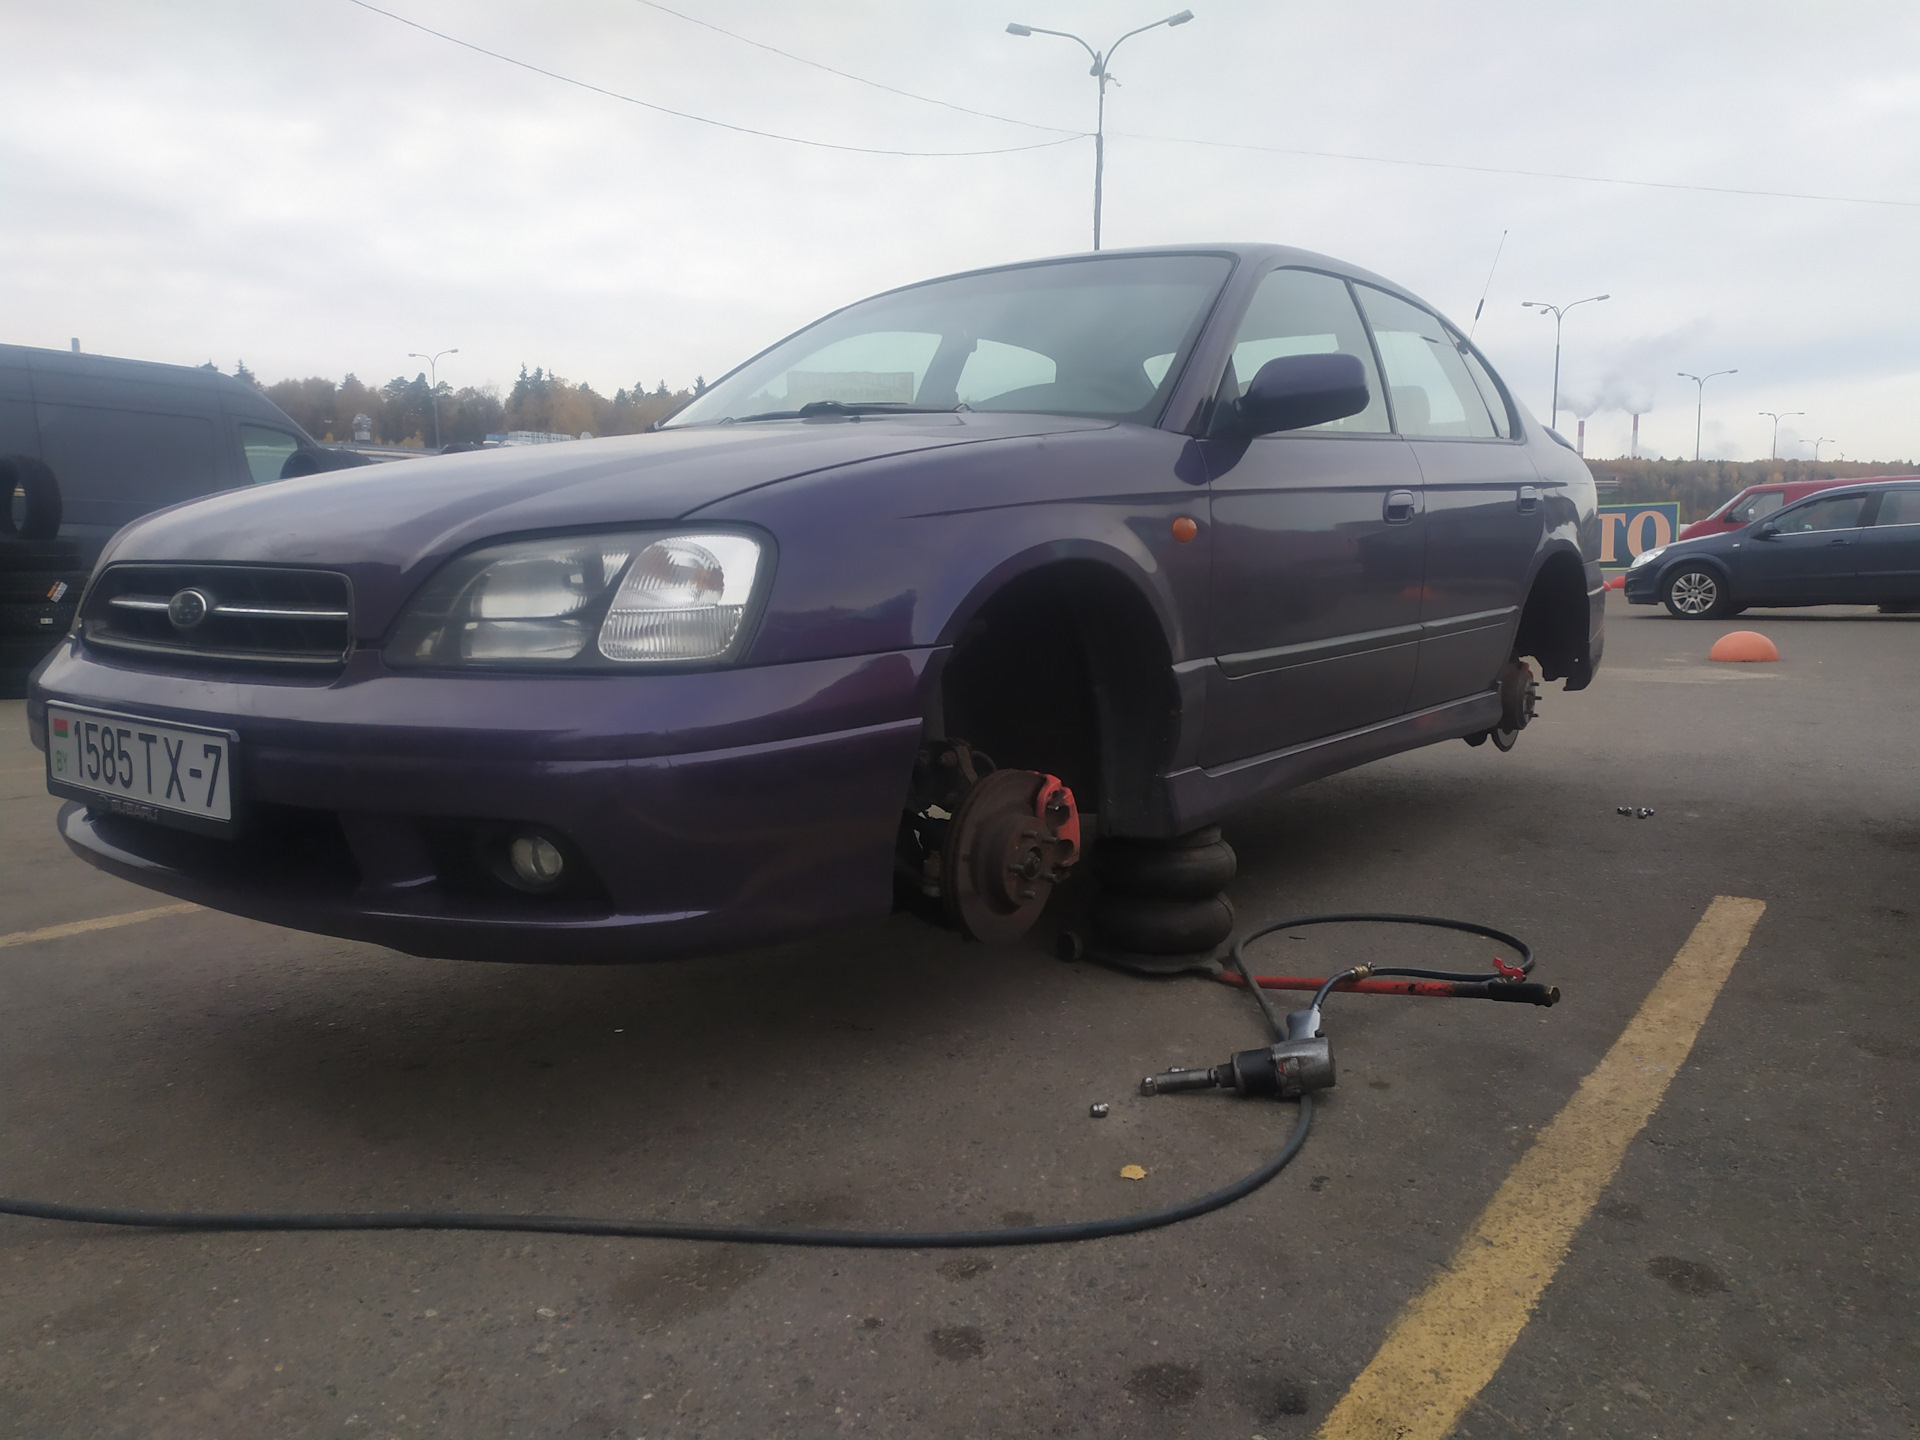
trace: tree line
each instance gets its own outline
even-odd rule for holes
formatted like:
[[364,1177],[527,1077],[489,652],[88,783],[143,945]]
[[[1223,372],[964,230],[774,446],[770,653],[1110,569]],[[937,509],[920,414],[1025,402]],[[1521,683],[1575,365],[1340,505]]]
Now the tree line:
[[1871,476],[1920,473],[1914,462],[1877,462],[1774,460],[1745,462],[1648,459],[1589,460],[1589,468],[1602,486],[1602,503],[1640,503],[1679,502],[1683,523],[1703,517],[1752,484],[1823,479],[1857,479]]
[[439,408],[439,434],[444,444],[482,441],[486,435],[517,431],[603,436],[637,433],[678,409],[706,388],[702,378],[690,388],[670,389],[664,379],[650,389],[640,382],[607,398],[585,383],[575,384],[540,367],[529,372],[523,364],[515,384],[503,398],[495,385],[454,388],[445,381],[431,389],[425,373],[396,377],[376,387],[349,373],[339,382],[323,377],[284,380],[263,386],[242,362],[236,368],[236,377],[253,384],[315,438],[327,442],[350,442],[356,414],[369,417],[371,439],[379,443],[432,447],[435,400]]

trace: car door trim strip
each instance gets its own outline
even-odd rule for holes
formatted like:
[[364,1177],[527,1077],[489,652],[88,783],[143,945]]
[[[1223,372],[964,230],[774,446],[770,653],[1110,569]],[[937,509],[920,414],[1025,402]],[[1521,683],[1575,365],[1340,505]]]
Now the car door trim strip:
[[1223,673],[1233,677],[1259,673],[1351,655],[1417,640],[1423,627],[1416,623],[1373,631],[1218,657],[1218,664]]

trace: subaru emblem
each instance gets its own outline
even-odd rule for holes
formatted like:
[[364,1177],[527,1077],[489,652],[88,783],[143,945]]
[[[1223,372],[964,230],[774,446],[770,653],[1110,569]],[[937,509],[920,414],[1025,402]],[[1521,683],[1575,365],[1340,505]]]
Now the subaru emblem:
[[180,591],[171,597],[167,607],[167,614],[171,623],[177,630],[186,631],[196,628],[203,622],[214,607],[213,597],[198,588],[188,588]]

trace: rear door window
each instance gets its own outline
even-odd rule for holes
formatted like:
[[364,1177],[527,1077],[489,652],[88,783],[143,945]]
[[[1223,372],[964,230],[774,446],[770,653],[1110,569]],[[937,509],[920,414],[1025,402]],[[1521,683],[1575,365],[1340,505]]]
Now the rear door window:
[[1476,353],[1454,332],[1449,329],[1448,334],[1487,406],[1496,434],[1503,439],[1513,438],[1513,426],[1506,399],[1498,383]]
[[1883,491],[1879,511],[1875,522],[1877,526],[1920,524],[1920,488]]
[[1344,280],[1313,271],[1278,269],[1263,279],[1243,319],[1235,341],[1223,396],[1238,399],[1262,365],[1276,358],[1301,354],[1344,353],[1360,359],[1366,372],[1369,406],[1356,415],[1314,426],[1311,430],[1388,434],[1390,428],[1380,380],[1362,322]]
[[1393,295],[1366,285],[1356,285],[1382,359],[1397,431],[1410,437],[1494,438],[1497,434],[1491,413],[1469,373],[1463,357],[1437,317]]
[[298,438],[281,429],[243,423],[238,426],[243,449],[252,481],[258,484],[280,479],[285,462],[302,447]]

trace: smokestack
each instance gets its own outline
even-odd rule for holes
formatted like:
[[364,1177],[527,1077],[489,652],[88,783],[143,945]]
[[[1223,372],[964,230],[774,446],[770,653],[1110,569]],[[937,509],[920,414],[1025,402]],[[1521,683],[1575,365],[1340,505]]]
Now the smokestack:
[[70,342],[72,353],[81,353],[81,345],[79,337],[72,337]]
[[1582,419],[1578,421],[1576,447],[1577,454],[1584,458],[1584,444],[1586,425],[1586,421]]
[[1630,458],[1638,459],[1638,437],[1640,414],[1636,412],[1632,416],[1632,431],[1630,451]]

